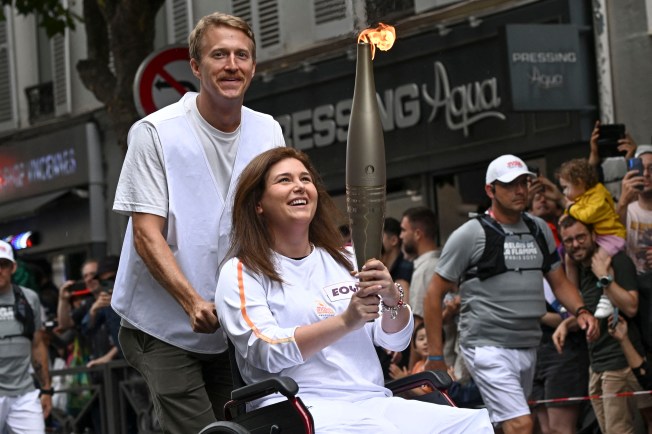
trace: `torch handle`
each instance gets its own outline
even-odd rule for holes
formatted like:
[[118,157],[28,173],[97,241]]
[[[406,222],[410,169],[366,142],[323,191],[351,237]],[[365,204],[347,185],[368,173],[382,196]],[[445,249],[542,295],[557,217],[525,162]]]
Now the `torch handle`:
[[386,199],[386,184],[370,187],[346,186],[347,211],[350,219],[352,239],[358,270],[360,270],[367,260],[373,258],[380,259]]

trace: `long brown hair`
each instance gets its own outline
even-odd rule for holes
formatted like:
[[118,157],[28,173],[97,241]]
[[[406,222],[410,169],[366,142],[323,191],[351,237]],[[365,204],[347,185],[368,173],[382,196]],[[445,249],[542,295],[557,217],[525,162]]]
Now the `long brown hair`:
[[263,274],[274,281],[283,282],[272,261],[273,241],[272,236],[267,229],[263,215],[256,213],[256,206],[261,200],[266,187],[266,178],[272,166],[285,159],[296,159],[305,166],[311,177],[318,194],[318,200],[315,214],[309,226],[309,240],[316,246],[325,249],[336,261],[349,270],[353,269],[351,262],[347,258],[336,223],[339,211],[328,194],[316,170],[305,153],[289,147],[280,147],[266,151],[255,158],[249,163],[240,176],[235,194],[232,218],[232,229],[229,255],[237,256],[247,267],[256,273]]

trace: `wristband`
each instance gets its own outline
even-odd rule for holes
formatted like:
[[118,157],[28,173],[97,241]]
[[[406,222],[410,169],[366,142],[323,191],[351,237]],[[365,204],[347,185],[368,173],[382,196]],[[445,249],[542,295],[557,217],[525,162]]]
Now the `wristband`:
[[587,307],[588,306],[582,305],[575,311],[575,316],[577,317],[583,312],[590,314],[592,314],[591,313]]
[[443,361],[444,359],[445,358],[441,355],[434,355],[436,356],[429,355],[428,357],[427,355],[427,360],[430,361]]
[[38,396],[45,395],[50,395],[50,396],[54,395],[55,392],[53,388],[49,388],[51,389],[41,389],[40,391],[40,395]]
[[397,289],[399,293],[399,299],[396,306],[386,306],[381,299],[380,305],[383,311],[390,313],[390,319],[396,319],[398,315],[399,310],[406,307],[404,300],[404,291],[401,285],[395,282],[394,284]]

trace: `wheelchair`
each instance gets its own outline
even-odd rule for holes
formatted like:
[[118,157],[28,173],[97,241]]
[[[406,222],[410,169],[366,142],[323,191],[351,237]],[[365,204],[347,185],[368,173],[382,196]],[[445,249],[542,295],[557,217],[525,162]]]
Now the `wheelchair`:
[[[257,383],[246,385],[242,379],[235,360],[235,349],[229,341],[229,352],[233,382],[236,389],[231,392],[231,400],[224,406],[225,420],[213,423],[205,427],[199,434],[216,434],[220,433],[243,434],[311,434],[315,433],[313,419],[308,409],[298,396],[299,386],[292,378],[280,376]],[[422,386],[428,386],[431,392],[410,398],[442,405],[456,406],[446,392],[452,381],[445,371],[426,371],[388,382],[384,385],[397,396]],[[247,412],[246,403],[274,393],[281,393],[286,399],[262,408]]]

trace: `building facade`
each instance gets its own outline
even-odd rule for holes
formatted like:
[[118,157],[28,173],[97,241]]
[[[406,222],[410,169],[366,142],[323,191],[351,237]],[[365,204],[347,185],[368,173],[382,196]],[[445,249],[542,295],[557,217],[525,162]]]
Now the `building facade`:
[[[549,177],[562,161],[572,157],[589,155],[587,142],[595,119],[623,123],[638,143],[650,143],[652,113],[646,109],[652,90],[648,82],[652,72],[652,0],[625,0],[626,7],[615,7],[612,2],[583,0],[376,0],[168,0],[157,16],[156,48],[183,43],[198,18],[216,9],[242,16],[252,23],[257,39],[257,71],[245,104],[274,116],[281,124],[288,144],[308,152],[339,204],[344,210],[344,175],[347,126],[355,74],[355,37],[360,30],[381,21],[397,26],[397,41],[391,51],[378,53],[373,65],[385,136],[388,170],[388,215],[398,217],[408,206],[427,205],[438,211],[442,240],[485,201],[482,185],[486,163],[501,153],[516,153]],[[110,212],[123,157],[102,106],[80,82],[74,65],[86,56],[83,26],[49,40],[39,28],[35,17],[19,17],[7,6],[0,33],[0,238],[31,233],[31,246],[18,251],[22,259],[43,259],[60,265],[63,277],[73,277],[83,258],[119,253],[126,224],[125,218]],[[82,1],[70,4],[81,15]]]

